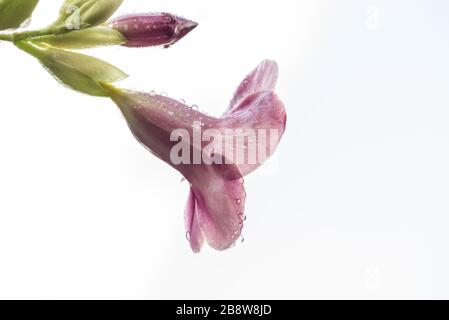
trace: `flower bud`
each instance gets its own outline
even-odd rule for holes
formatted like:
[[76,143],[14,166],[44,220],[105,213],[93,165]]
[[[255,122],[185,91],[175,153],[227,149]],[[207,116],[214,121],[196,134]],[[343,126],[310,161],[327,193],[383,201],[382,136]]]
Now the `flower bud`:
[[53,47],[46,44],[27,40],[15,42],[16,46],[37,58],[46,69],[60,82],[71,89],[95,96],[108,96],[108,94],[100,84],[104,82],[110,83],[125,79],[127,76],[124,72],[112,65],[99,59],[85,55],[73,52],[61,50]]
[[127,41],[123,46],[132,47],[139,47],[158,46],[163,45],[167,47],[177,42],[196,27],[198,23],[167,13],[151,13],[149,14],[132,14],[116,18],[109,23],[108,25],[123,34]]
[[0,0],[0,30],[3,30],[17,28],[21,26],[23,22],[24,22],[30,17],[38,3],[39,0]]

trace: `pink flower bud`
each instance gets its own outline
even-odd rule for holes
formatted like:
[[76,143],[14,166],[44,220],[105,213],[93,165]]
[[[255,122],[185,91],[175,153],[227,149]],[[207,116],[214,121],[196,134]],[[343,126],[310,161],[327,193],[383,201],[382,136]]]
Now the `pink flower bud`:
[[147,14],[133,14],[122,16],[112,20],[109,24],[109,26],[120,32],[128,41],[122,46],[133,47],[139,47],[158,46],[163,45],[167,47],[177,42],[197,26],[197,23],[168,13],[151,13]]

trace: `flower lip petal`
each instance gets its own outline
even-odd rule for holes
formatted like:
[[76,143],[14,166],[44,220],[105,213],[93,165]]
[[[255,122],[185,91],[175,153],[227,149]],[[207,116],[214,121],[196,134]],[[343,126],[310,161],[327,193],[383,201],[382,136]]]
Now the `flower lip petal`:
[[241,83],[237,89],[232,100],[228,109],[225,113],[225,115],[233,112],[235,109],[239,107],[240,103],[244,100],[249,96],[255,93],[262,91],[272,91],[275,89],[279,73],[279,69],[277,63],[272,60],[264,60],[249,74],[245,78]]
[[204,242],[204,237],[198,223],[197,210],[197,206],[195,197],[194,193],[192,189],[190,189],[185,211],[185,219],[186,237],[190,244],[192,251],[196,253],[200,252]]
[[[245,157],[244,163],[236,163],[241,175],[245,176],[255,170],[267,160],[275,151],[286,129],[286,123],[287,119],[286,112],[284,105],[277,95],[271,91],[262,91],[246,97],[239,105],[234,108],[232,114],[225,116],[220,125],[227,128],[241,128],[242,131],[236,135],[243,138]],[[249,152],[255,152],[256,162],[250,162]],[[226,150],[226,146],[221,149]]]
[[225,250],[233,246],[241,234],[243,228],[245,200],[246,196],[242,178],[235,180],[226,181],[221,179],[220,175],[212,172],[208,172],[199,179],[192,183],[192,189],[194,193],[196,201],[196,209],[195,214],[198,220],[198,223],[207,242],[211,247],[217,250]]

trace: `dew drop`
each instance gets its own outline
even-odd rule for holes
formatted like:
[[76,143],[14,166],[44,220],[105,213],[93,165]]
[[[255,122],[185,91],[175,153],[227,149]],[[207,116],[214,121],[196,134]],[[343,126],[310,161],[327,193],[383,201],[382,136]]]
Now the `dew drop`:
[[153,89],[150,93],[150,96],[155,96],[156,94],[156,93]]
[[241,184],[245,183],[244,182],[244,179],[242,178],[241,178],[237,181]]
[[242,200],[241,202],[241,199],[236,199],[236,203],[239,204],[241,204]]
[[186,233],[186,237],[187,241],[190,241],[191,235],[190,231],[187,231]]
[[196,105],[192,105],[192,107],[191,108],[196,111],[200,110],[198,109],[200,108]]
[[161,94],[159,95],[166,97],[169,95],[165,92],[161,92]]

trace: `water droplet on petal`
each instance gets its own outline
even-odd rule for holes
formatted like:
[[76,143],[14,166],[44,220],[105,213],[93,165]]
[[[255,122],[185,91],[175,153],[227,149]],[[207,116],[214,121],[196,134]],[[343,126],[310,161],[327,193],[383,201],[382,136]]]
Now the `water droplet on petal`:
[[187,241],[190,241],[191,234],[190,231],[187,231],[186,233],[186,237]]
[[191,108],[196,111],[200,110],[198,109],[200,108],[196,105],[192,105],[192,107]]
[[242,178],[241,178],[237,181],[241,184],[245,183],[244,182],[244,179]]
[[241,204],[242,200],[241,202],[241,199],[236,199],[236,203],[239,204]]
[[153,89],[150,93],[150,96],[155,96],[156,94],[156,93]]
[[238,216],[241,221],[245,221],[246,219],[246,217],[244,213],[243,212],[239,212],[238,215]]

